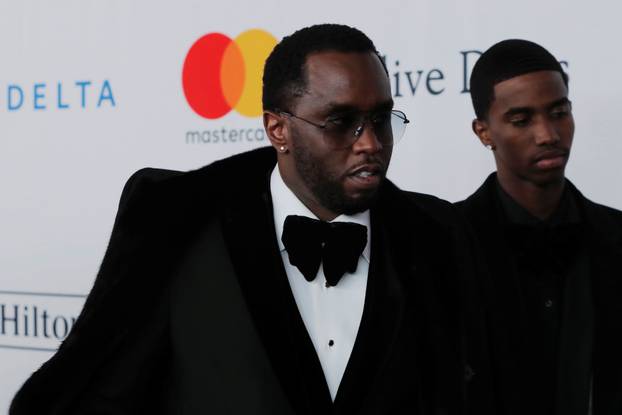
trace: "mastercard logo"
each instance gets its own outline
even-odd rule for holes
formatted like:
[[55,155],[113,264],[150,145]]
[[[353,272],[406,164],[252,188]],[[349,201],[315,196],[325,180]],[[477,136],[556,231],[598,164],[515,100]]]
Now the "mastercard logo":
[[189,105],[201,117],[212,119],[220,118],[233,110],[246,117],[256,117],[262,114],[261,96],[262,90],[262,77],[264,62],[276,44],[278,40],[268,32],[258,29],[252,29],[242,33],[234,39],[220,33],[210,33],[197,40],[190,49],[184,61],[182,79],[184,94]]

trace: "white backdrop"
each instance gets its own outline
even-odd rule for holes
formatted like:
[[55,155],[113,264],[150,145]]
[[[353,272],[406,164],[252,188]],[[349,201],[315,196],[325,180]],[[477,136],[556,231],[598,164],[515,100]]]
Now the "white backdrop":
[[622,209],[621,171],[617,165],[622,148],[615,125],[622,111],[620,74],[622,61],[617,45],[622,36],[619,18],[622,7],[616,2],[584,2],[524,0],[518,4],[492,0],[348,1],[212,1],[94,0],[20,1],[0,0],[0,374],[0,413],[4,413],[18,386],[50,355],[71,326],[92,283],[107,244],[120,192],[127,177],[138,168],[149,166],[189,170],[234,153],[265,145],[267,141],[188,142],[187,132],[261,128],[260,118],[241,115],[234,111],[214,120],[201,117],[188,105],[182,85],[183,64],[190,47],[205,34],[220,33],[233,38],[251,29],[260,29],[278,39],[303,26],[327,21],[355,25],[370,36],[387,59],[396,105],[413,119],[402,142],[395,149],[389,176],[403,188],[429,193],[454,201],[468,196],[494,168],[492,157],[471,132],[472,108],[463,84],[477,56],[466,51],[483,50],[503,38],[518,37],[540,42],[561,60],[567,61],[576,126],[575,142],[567,173],[584,194],[596,201]]

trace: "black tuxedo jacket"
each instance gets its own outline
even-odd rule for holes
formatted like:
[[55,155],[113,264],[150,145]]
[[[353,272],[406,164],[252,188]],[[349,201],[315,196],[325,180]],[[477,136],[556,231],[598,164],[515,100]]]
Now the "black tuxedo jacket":
[[[523,394],[525,387],[531,383],[533,373],[524,373],[525,359],[530,359],[522,347],[522,340],[526,335],[526,313],[520,296],[518,277],[511,263],[510,251],[503,230],[503,211],[497,196],[496,177],[494,172],[475,193],[465,200],[457,204],[472,226],[484,251],[489,272],[481,275],[480,283],[488,312],[488,322],[490,337],[490,347],[493,363],[499,413],[519,415],[531,412]],[[618,415],[622,413],[622,212],[592,202],[585,197],[567,180],[570,190],[578,202],[578,206],[585,223],[594,311],[592,350],[593,393],[592,400],[592,410],[595,415]],[[559,398],[572,405],[572,397],[567,394]]]
[[108,248],[94,286],[73,329],[58,351],[24,385],[12,402],[11,414],[87,414],[174,413],[255,414],[395,414],[399,413],[442,414],[482,413],[488,397],[485,358],[479,355],[482,332],[476,302],[467,294],[474,267],[463,228],[451,205],[430,196],[406,193],[385,181],[372,211],[372,252],[366,300],[358,336],[334,404],[330,400],[323,374],[288,285],[277,248],[269,189],[269,175],[276,162],[274,149],[264,148],[229,158],[188,173],[148,169],[137,172],[125,186]]

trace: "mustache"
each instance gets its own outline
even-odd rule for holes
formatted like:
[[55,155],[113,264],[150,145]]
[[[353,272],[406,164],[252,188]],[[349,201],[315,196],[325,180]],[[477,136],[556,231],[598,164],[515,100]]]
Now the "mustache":
[[347,175],[354,174],[361,170],[369,170],[375,173],[380,173],[384,175],[386,172],[388,167],[388,163],[380,158],[373,156],[369,156],[364,160],[360,161],[350,168],[348,170]]

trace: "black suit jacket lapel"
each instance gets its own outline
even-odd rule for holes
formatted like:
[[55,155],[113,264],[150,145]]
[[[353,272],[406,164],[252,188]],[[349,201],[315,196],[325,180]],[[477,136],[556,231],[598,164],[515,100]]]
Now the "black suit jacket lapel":
[[386,365],[386,361],[393,349],[396,338],[403,324],[404,298],[402,283],[395,266],[392,256],[391,242],[382,223],[383,219],[374,211],[371,217],[372,234],[371,254],[364,308],[356,340],[335,400],[335,413],[351,414],[358,413],[365,404],[365,399],[378,381],[378,375]]
[[451,287],[446,287],[445,282],[455,276],[449,268],[446,251],[451,244],[448,230],[422,210],[389,182],[385,182],[376,206],[372,210],[372,253],[365,308],[359,334],[335,403],[336,412],[369,414],[401,412],[430,413],[442,407],[454,414],[452,405],[457,404],[459,364],[460,328],[454,312],[458,307],[456,280],[451,281]]
[[263,344],[281,384],[297,413],[316,413],[330,411],[332,404],[320,364],[296,305],[283,266],[276,239],[269,185],[270,168],[256,175],[260,181],[249,187],[250,191],[235,193],[227,203],[228,207],[224,214],[223,226],[225,239],[235,272]]

